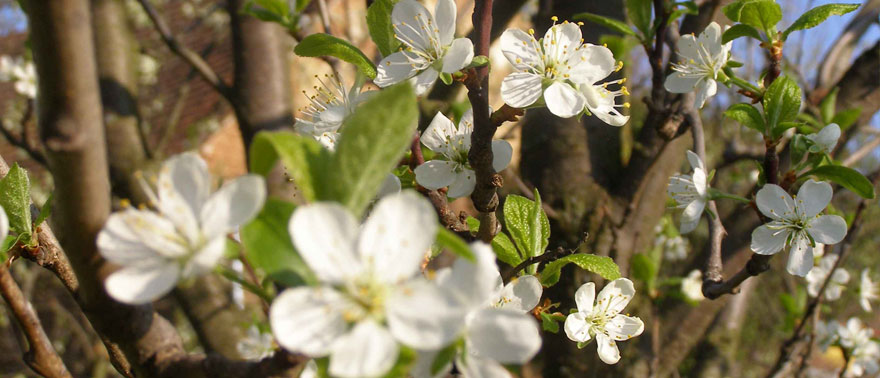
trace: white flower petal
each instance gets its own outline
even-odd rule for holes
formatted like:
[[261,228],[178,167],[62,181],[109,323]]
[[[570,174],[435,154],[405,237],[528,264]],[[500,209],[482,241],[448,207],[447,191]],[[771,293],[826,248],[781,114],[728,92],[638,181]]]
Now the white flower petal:
[[810,218],[815,216],[824,210],[830,202],[833,194],[831,185],[826,182],[820,182],[810,179],[803,184],[799,190],[796,198],[796,202],[801,216],[805,218]]
[[275,298],[270,309],[269,318],[273,334],[280,345],[289,351],[296,353],[301,353],[314,357],[322,357],[329,354],[334,343],[338,339],[346,332],[346,323],[344,319],[344,313],[350,309],[352,305],[342,294],[329,287],[299,287],[285,290]]
[[681,57],[683,61],[694,60],[702,60],[700,50],[698,46],[697,38],[692,34],[685,34],[680,37],[678,41],[676,46],[676,50],[677,54]]
[[578,288],[575,294],[575,299],[578,311],[578,312],[589,313],[593,310],[595,299],[595,284],[592,282],[587,282]]
[[473,170],[465,168],[456,174],[453,183],[449,185],[449,189],[446,195],[451,198],[458,198],[468,196],[473,192],[476,181],[475,173]]
[[[504,368],[504,366],[493,360],[488,358],[484,358],[478,355],[473,354],[469,354],[456,359],[456,367],[460,369],[463,378],[511,378],[512,376],[510,372]],[[422,378],[417,376],[415,378]]]
[[105,288],[110,297],[120,302],[135,305],[148,303],[159,298],[170,291],[177,283],[179,276],[179,268],[175,262],[167,262],[163,264],[144,266],[139,265],[124,267],[109,275],[105,281]]
[[411,79],[410,78],[410,82],[413,86],[417,96],[421,96],[428,92],[432,87],[436,81],[439,76],[439,72],[431,68],[427,68]]
[[415,48],[419,50],[425,51],[433,48],[429,38],[432,36],[440,37],[431,30],[422,29],[421,23],[426,25],[435,21],[430,12],[420,3],[413,0],[403,0],[396,3],[392,10],[391,20],[393,24],[397,39],[403,41],[407,41]]
[[165,218],[151,211],[144,211],[131,208],[116,213],[110,216],[98,239],[99,248],[106,248],[107,258],[114,259],[119,263],[123,263],[128,258],[122,256],[128,253],[121,249],[115,253],[110,249],[120,249],[126,247],[132,247],[131,253],[138,257],[149,255],[144,248],[151,250],[152,254],[167,258],[175,258],[184,256],[190,252],[183,237],[179,235],[175,225]]
[[758,227],[752,232],[750,248],[754,253],[765,255],[771,255],[777,253],[784,247],[790,231],[787,229],[773,229],[766,224]]
[[697,199],[686,206],[682,214],[680,232],[683,234],[689,233],[697,227],[701,219],[702,214],[706,204],[705,200],[701,199]]
[[[452,42],[443,58],[442,72],[451,74],[460,70],[470,64],[474,56],[474,51],[473,42],[467,38],[458,38]],[[438,2],[447,1],[453,1],[451,0],[441,0]]]
[[502,82],[501,87],[501,96],[505,103],[514,108],[524,108],[533,104],[541,97],[543,91],[542,84],[542,78],[535,74],[523,72],[516,72],[506,76]]
[[448,344],[459,335],[464,324],[465,308],[458,303],[453,294],[442,290],[434,284],[423,279],[416,279],[397,288],[387,300],[385,307],[389,328],[394,337],[402,343],[414,348],[426,350],[439,349]]
[[792,198],[787,192],[777,185],[773,184],[767,184],[759,190],[756,195],[756,203],[760,211],[766,216],[772,219],[779,219],[795,215],[795,204]]
[[585,106],[585,100],[582,94],[573,88],[569,84],[558,82],[553,82],[544,92],[544,97],[548,110],[555,115],[562,118],[570,118],[582,112]]
[[610,49],[603,46],[586,43],[582,48],[573,53],[568,59],[568,65],[573,67],[567,71],[572,81],[578,83],[593,84],[607,77],[613,72],[616,67],[616,62]]
[[493,168],[497,173],[505,169],[509,164],[512,157],[513,149],[509,142],[502,140],[493,140],[492,142],[493,160],[492,164]]
[[579,26],[574,23],[555,24],[547,30],[542,42],[546,56],[553,61],[562,62],[566,61],[568,56],[574,53],[576,48],[582,44],[582,34]]
[[[159,250],[153,249],[152,244],[146,244],[141,238],[141,234],[133,230],[129,223],[137,224],[130,220],[132,213],[126,211],[117,213],[111,214],[97,238],[97,245],[102,256],[111,262],[122,265],[147,264],[152,264],[164,261],[166,256],[161,255]],[[0,207],[0,227],[4,226],[5,214]],[[151,238],[151,234],[147,233],[144,237]],[[175,252],[182,254],[186,252],[181,250]],[[181,248],[172,242],[168,242],[173,244],[177,248]],[[180,256],[175,255],[170,257]]]
[[616,344],[616,342],[607,335],[600,333],[596,335],[597,349],[598,354],[601,360],[607,364],[616,364],[620,358],[619,350]]
[[441,367],[433,374],[431,373],[435,360],[439,353],[437,350],[417,350],[416,360],[409,372],[409,376],[415,378],[443,378],[448,376],[452,369],[452,360],[447,361],[445,365]]
[[485,308],[472,315],[468,323],[467,350],[472,351],[478,355],[490,358],[503,364],[522,364],[531,359],[538,351],[541,345],[541,338],[536,321],[528,315],[491,308]]
[[[585,312],[576,312],[578,313],[568,314],[564,323],[564,329],[566,334],[569,339],[575,342],[585,342],[590,340],[591,336],[589,332],[591,325],[592,324],[585,319]],[[591,309],[587,311],[593,310]]]
[[807,135],[806,138],[814,142],[820,151],[824,151],[826,153],[831,153],[837,144],[841,134],[841,129],[837,124],[833,123],[822,128],[818,133]]
[[439,189],[450,185],[456,180],[458,173],[455,172],[455,169],[458,164],[453,162],[442,160],[430,160],[418,166],[414,171],[417,183],[423,187],[432,190]]
[[674,72],[667,76],[664,84],[664,88],[671,93],[688,93],[692,91],[703,78],[699,77],[687,76],[681,73]]
[[223,235],[216,237],[205,245],[198,251],[192,257],[185,266],[181,274],[182,278],[188,278],[200,275],[212,271],[224,254],[226,245],[227,238]]
[[470,308],[483,306],[490,301],[498,286],[503,283],[496,262],[494,253],[489,245],[481,242],[471,243],[471,248],[477,261],[473,262],[463,258],[456,259],[451,268],[442,275],[438,273],[436,280],[438,285],[448,292],[455,293],[462,304]]
[[500,36],[500,45],[504,55],[517,71],[526,71],[543,64],[541,53],[541,49],[534,37],[518,29],[508,29]]
[[379,198],[384,197],[388,195],[395,194],[400,192],[402,188],[400,180],[398,177],[391,173],[389,173],[383,181],[383,182],[377,193],[376,197]]
[[688,150],[686,153],[687,159],[690,165],[695,169],[699,169],[705,172],[706,170],[704,165],[702,161],[698,155],[692,151]]
[[420,139],[423,144],[434,152],[440,153],[448,157],[453,156],[454,149],[450,145],[452,137],[458,133],[454,123],[439,111],[429,125],[421,135]]
[[340,205],[327,203],[317,203],[299,207],[294,212],[289,223],[289,231],[295,247],[301,256],[322,282],[331,283],[341,283],[344,279],[355,276],[360,273],[363,268],[360,263],[359,256],[355,255],[354,247],[358,232],[357,220],[344,208]]
[[597,297],[596,306],[604,308],[607,314],[616,314],[621,312],[631,300],[635,294],[635,290],[632,281],[626,278],[619,278],[607,284],[599,293]]
[[389,371],[396,361],[399,353],[399,347],[387,329],[371,320],[366,320],[359,323],[348,333],[339,338],[334,344],[330,359],[328,371],[333,377],[349,378],[380,377]]
[[166,161],[163,165],[158,176],[157,188],[158,192],[158,201],[156,205],[164,216],[176,225],[192,244],[199,241],[199,225],[197,217],[210,194],[211,184],[211,176],[204,160],[196,153],[190,152],[178,155]]
[[608,334],[613,340],[622,341],[641,335],[644,330],[644,324],[642,320],[636,317],[633,317],[619,314],[605,324],[605,329]]
[[700,43],[701,47],[705,48],[710,56],[719,56],[722,52],[722,29],[719,24],[713,21],[704,30],[700,35],[697,42]]
[[382,59],[377,69],[377,75],[373,82],[378,86],[382,88],[404,81],[414,76],[417,72],[407,57],[404,52],[396,52]]
[[445,46],[450,44],[453,41],[456,28],[456,22],[457,8],[454,0],[438,0],[435,7],[434,16],[436,26],[439,31],[440,43]]
[[519,312],[524,313],[531,311],[539,303],[543,290],[541,283],[534,275],[525,275],[524,276],[516,278],[505,286],[501,292],[501,300],[499,308],[504,309],[508,309]]
[[201,210],[201,222],[203,236],[209,239],[236,231],[241,226],[253,219],[262,208],[266,197],[266,185],[264,179],[257,175],[249,174],[238,178],[224,186],[210,197]]
[[846,235],[847,231],[846,221],[842,217],[835,215],[822,215],[809,222],[806,231],[812,236],[816,242],[826,244],[836,244],[843,240]]
[[9,227],[8,218],[2,206],[0,206],[0,240],[2,240],[7,236],[9,231]]
[[801,233],[799,233],[794,235],[791,245],[786,269],[791,274],[803,277],[813,268],[813,255],[809,240]]
[[378,279],[391,284],[397,283],[412,277],[418,273],[426,252],[434,241],[438,226],[436,214],[432,206],[427,200],[411,191],[385,197],[379,201],[366,221],[358,239],[358,252],[362,261],[368,263]]
[[694,105],[698,108],[702,108],[704,105],[707,99],[715,95],[717,91],[717,84],[715,80],[709,79],[705,79],[697,84],[696,89],[695,97],[695,101]]

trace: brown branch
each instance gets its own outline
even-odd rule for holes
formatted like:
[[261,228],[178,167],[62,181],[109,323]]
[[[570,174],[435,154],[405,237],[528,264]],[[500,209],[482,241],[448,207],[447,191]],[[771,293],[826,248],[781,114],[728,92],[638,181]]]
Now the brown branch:
[[230,88],[216,73],[204,59],[196,53],[179,42],[174,36],[171,30],[148,0],[138,0],[150,19],[161,38],[171,51],[180,57],[190,65],[207,82],[219,93],[230,102],[234,104]]
[[[469,162],[476,174],[476,184],[471,198],[475,207],[480,213],[481,225],[477,235],[479,239],[489,243],[498,232],[498,223],[495,212],[499,203],[497,189],[503,186],[503,179],[497,174],[492,166],[493,156],[491,145],[497,126],[493,123],[489,113],[488,92],[488,65],[469,70],[465,84],[468,90],[468,97],[472,107],[474,116],[474,131],[471,137],[471,148],[468,155]],[[475,55],[488,56],[491,39],[491,35],[493,0],[476,1],[473,15]]]
[[506,283],[511,281],[517,274],[533,264],[538,264],[553,261],[575,252],[575,250],[567,250],[559,246],[556,250],[532,257],[521,262],[510,270],[506,271],[502,274],[502,280]]
[[[417,190],[425,194],[437,212],[441,222],[446,228],[461,234],[469,232],[468,226],[449,206],[447,198],[445,194],[437,190],[430,190],[417,185]],[[422,153],[420,141],[420,136],[417,131],[414,136],[410,147],[411,151],[411,157],[409,162],[410,168],[414,170],[420,165],[425,163],[424,157]]]
[[40,375],[47,377],[72,377],[60,357],[52,346],[51,341],[45,332],[37,315],[32,306],[25,298],[20,288],[14,280],[9,270],[4,264],[0,264],[0,293],[10,307],[12,313],[22,328],[26,338],[28,346],[24,353],[23,359],[28,366]]

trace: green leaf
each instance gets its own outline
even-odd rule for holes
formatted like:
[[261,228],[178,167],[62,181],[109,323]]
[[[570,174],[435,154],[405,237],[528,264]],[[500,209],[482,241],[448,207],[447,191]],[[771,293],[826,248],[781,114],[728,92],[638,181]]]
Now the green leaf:
[[803,30],[812,28],[822,23],[829,17],[833,15],[843,15],[858,9],[859,4],[846,4],[837,3],[818,6],[809,10],[803,14],[782,33],[782,40],[786,40],[788,35],[792,32],[799,30]]
[[500,233],[494,237],[491,243],[494,252],[499,260],[513,267],[518,265],[524,260],[517,251],[514,245],[505,233]]
[[300,13],[310,4],[311,0],[296,0],[295,5],[295,9],[297,13]]
[[780,76],[770,85],[765,94],[763,100],[764,111],[768,127],[774,135],[775,139],[777,136],[778,127],[781,123],[795,120],[800,108],[802,95],[801,88],[794,80],[787,76]]
[[803,158],[808,150],[808,141],[803,135],[799,134],[795,134],[795,135],[790,143],[790,151],[791,161],[793,165],[800,163]]
[[[542,329],[549,332],[554,333],[558,333],[559,329],[559,325],[558,324],[559,320],[559,316],[554,316],[557,314],[552,314],[544,312],[540,313],[542,324]],[[562,319],[564,322],[565,317],[562,315]]]
[[324,33],[316,33],[303,38],[298,45],[294,48],[294,52],[298,55],[308,57],[331,56],[353,64],[358,67],[361,72],[373,80],[377,76],[376,68],[371,61],[363,52],[353,45],[346,41]]
[[847,167],[835,165],[824,165],[816,168],[804,174],[802,177],[813,176],[822,180],[830,180],[850,190],[863,198],[869,199],[873,199],[875,195],[873,186],[869,180],[863,175],[857,171]]
[[294,26],[291,17],[289,6],[287,0],[251,0],[246,2],[241,12],[252,16],[264,21],[277,23],[289,29]]
[[391,20],[391,15],[395,1],[393,0],[376,0],[368,7],[366,18],[369,32],[374,42],[383,56],[387,56],[397,51],[400,47],[400,43],[394,36],[395,34]]
[[855,124],[859,118],[861,114],[861,108],[851,108],[840,112],[836,114],[832,118],[830,123],[836,123],[841,129],[841,131],[845,131]]
[[524,197],[516,195],[508,195],[503,206],[503,212],[505,225],[515,244],[522,253],[523,258],[526,259],[543,254],[548,244],[550,232],[549,227],[549,220],[540,205],[540,197],[536,197],[537,201],[532,201]]
[[51,213],[53,207],[54,201],[54,193],[51,193],[42,206],[39,213],[37,218],[34,224],[35,227],[40,225],[47,220]]
[[823,124],[827,124],[832,123],[832,120],[835,115],[836,109],[837,95],[840,87],[835,87],[828,95],[823,98],[819,105],[820,112],[821,118]]
[[[682,15],[694,15],[698,14],[699,8],[693,1],[687,1],[683,2],[679,2],[674,4],[676,7],[671,13],[667,21],[667,25],[670,25],[679,19]],[[679,5],[683,6],[683,8],[678,8]]]
[[287,286],[299,286],[305,284],[314,284],[318,282],[313,273],[295,250],[288,229],[288,224],[295,207],[293,204],[280,200],[269,198],[261,212],[255,219],[241,229],[240,235],[247,259],[255,267],[263,270],[273,280]]
[[756,130],[763,135],[766,131],[766,127],[763,116],[761,114],[754,106],[744,103],[736,103],[723,113],[725,116],[734,120],[746,127]]
[[782,19],[782,11],[780,6],[772,0],[741,0],[724,7],[722,11],[731,21],[738,22],[751,26],[768,34],[768,38],[773,39],[776,24]]
[[559,281],[561,269],[569,263],[574,263],[583,269],[597,274],[608,280],[614,280],[621,277],[618,267],[611,258],[590,254],[580,253],[567,256],[556,260],[547,264],[544,268],[540,275],[540,279],[543,286],[548,287],[554,285]]
[[331,199],[338,201],[351,210],[358,217],[374,197],[388,173],[396,167],[409,146],[417,126],[418,113],[415,94],[410,84],[402,83],[378,92],[362,105],[344,121],[341,135],[336,145],[336,152],[330,165],[328,185],[325,189]]
[[408,373],[417,359],[417,354],[415,350],[406,346],[401,346],[395,363],[389,372],[384,375],[383,378],[404,378],[408,377]]
[[590,13],[578,13],[573,16],[573,19],[578,20],[586,20],[622,34],[636,36],[635,32],[626,24],[618,20],[594,14]]
[[722,43],[725,44],[731,41],[741,37],[750,37],[759,41],[763,41],[759,31],[753,27],[745,24],[736,24],[723,32],[722,39]]
[[452,363],[456,355],[457,350],[459,346],[458,341],[447,346],[439,351],[432,362],[430,369],[431,376],[435,376]]
[[442,82],[447,85],[451,85],[453,82],[452,74],[448,73],[440,73],[440,75],[439,76]]
[[436,243],[440,246],[459,256],[464,258],[472,262],[476,261],[473,252],[466,242],[451,231],[445,228],[440,227],[436,236]]
[[15,163],[10,169],[7,175],[0,180],[0,204],[5,210],[9,220],[9,226],[11,230],[23,236],[22,241],[29,245],[32,230],[30,206],[31,201],[30,196],[30,192],[29,179],[25,170]]
[[625,4],[628,18],[632,23],[638,29],[649,39],[653,32],[651,20],[652,16],[652,0],[626,0]]
[[261,132],[257,134],[252,143],[250,151],[250,171],[262,175],[268,174],[275,164],[279,157],[299,190],[307,201],[313,201],[326,198],[319,197],[327,191],[322,189],[328,179],[329,169],[332,157],[331,153],[311,137],[299,135],[289,132],[281,131],[277,132]]
[[633,255],[631,259],[631,265],[632,277],[637,280],[643,282],[649,291],[654,288],[657,275],[657,266],[648,255],[641,253]]
[[490,64],[490,60],[485,56],[481,55],[477,55],[472,59],[471,63],[466,66],[463,70],[469,68],[475,68],[485,66]]

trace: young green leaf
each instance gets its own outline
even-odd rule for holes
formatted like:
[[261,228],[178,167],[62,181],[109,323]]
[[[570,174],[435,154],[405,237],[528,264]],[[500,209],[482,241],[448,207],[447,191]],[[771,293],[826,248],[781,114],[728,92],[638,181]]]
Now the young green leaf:
[[42,206],[35,222],[34,223],[35,227],[40,225],[47,220],[51,213],[53,207],[54,201],[54,193],[51,193]]
[[554,333],[558,333],[559,329],[558,321],[564,321],[566,317],[559,313],[552,313],[542,312],[540,313],[542,324],[542,329],[549,332]]
[[774,0],[741,0],[726,6],[722,9],[723,13],[732,21],[748,25],[765,32],[770,39],[775,38],[775,26],[782,18],[782,14],[781,7]]
[[458,342],[455,342],[440,350],[436,355],[431,365],[430,370],[431,376],[436,376],[447,367],[452,364],[455,358],[457,350],[460,346]]
[[395,1],[393,0],[375,0],[368,8],[366,17],[368,29],[371,37],[374,42],[383,56],[387,56],[397,51],[400,46],[400,42],[394,37],[395,33],[391,21],[391,15]]
[[280,200],[269,198],[261,212],[253,221],[241,228],[240,235],[248,261],[256,267],[265,271],[269,278],[286,286],[297,286],[305,284],[316,284],[317,280],[312,272],[295,250],[288,229],[288,224],[295,207],[293,204]]
[[788,35],[792,32],[799,30],[803,30],[812,28],[822,23],[829,17],[833,15],[843,15],[858,9],[859,4],[843,4],[838,3],[834,4],[827,4],[815,7],[809,10],[803,14],[782,33],[782,41],[786,40]]
[[822,123],[826,125],[832,123],[832,120],[836,113],[836,109],[837,95],[840,87],[835,87],[828,95],[823,98],[819,105],[820,112]]
[[462,257],[472,262],[475,262],[475,257],[471,249],[465,241],[446,228],[440,227],[436,237],[436,244],[446,249],[460,257]]
[[29,180],[26,170],[15,163],[9,170],[6,176],[0,179],[0,204],[5,210],[8,217],[10,230],[20,234],[22,242],[29,243],[32,232],[30,205],[31,201],[30,194]]
[[795,120],[800,108],[802,95],[801,87],[794,80],[787,76],[780,76],[770,85],[765,94],[763,100],[764,111],[767,124],[769,129],[775,133],[778,127],[781,123]]
[[537,196],[538,201],[532,201],[524,197],[516,195],[508,195],[503,206],[503,212],[505,225],[515,244],[522,253],[524,259],[543,254],[548,244],[550,232],[549,227],[549,220],[540,205],[540,200]]
[[326,192],[324,188],[328,179],[331,153],[311,137],[280,131],[278,132],[262,132],[257,134],[252,143],[250,151],[250,171],[262,175],[268,174],[279,157],[302,195],[308,202],[326,198],[319,197]]
[[583,269],[597,274],[607,280],[614,280],[621,277],[618,267],[610,257],[581,253],[577,254],[566,256],[551,262],[546,265],[540,275],[540,279],[543,286],[548,287],[554,285],[559,281],[561,269],[569,263],[574,263]]
[[722,37],[722,43],[726,44],[731,41],[741,37],[750,37],[754,39],[759,41],[763,41],[759,31],[753,27],[749,25],[743,24],[736,24],[723,32]]
[[360,71],[371,79],[375,78],[377,73],[376,68],[372,62],[363,52],[353,45],[346,41],[324,33],[317,33],[308,36],[301,40],[299,44],[294,48],[294,52],[298,55],[308,57],[331,56],[353,64],[358,67]]
[[336,151],[330,164],[328,185],[325,189],[328,198],[340,202],[358,216],[373,199],[389,172],[393,170],[404,155],[410,144],[417,125],[418,113],[415,93],[409,83],[401,83],[378,92],[346,119],[341,128],[342,132],[336,146]]
[[635,32],[624,22],[614,19],[590,13],[578,13],[573,16],[573,19],[578,20],[585,20],[607,28],[613,31],[616,31],[622,34],[627,35],[636,36]]
[[839,112],[833,116],[830,123],[836,123],[840,127],[842,131],[845,131],[851,127],[859,118],[861,114],[861,108],[851,108]]
[[790,143],[790,151],[791,161],[793,165],[799,164],[807,152],[809,147],[806,138],[801,134],[795,134]]
[[739,103],[733,105],[724,112],[725,116],[732,119],[745,126],[755,130],[762,134],[766,133],[766,126],[763,117],[755,107],[749,104],[743,103]]
[[631,259],[631,265],[632,277],[636,280],[643,282],[648,290],[652,290],[655,286],[657,274],[657,266],[648,255],[641,253],[633,255]]
[[652,0],[626,0],[625,3],[627,15],[632,24],[646,36],[646,39],[650,39],[653,33],[651,20],[652,16]]
[[804,174],[802,177],[813,176],[819,179],[832,181],[850,190],[863,198],[872,199],[875,197],[874,188],[871,182],[863,175],[857,171],[847,167],[835,165],[824,165],[816,168]]
[[518,265],[524,260],[517,251],[513,243],[506,234],[500,233],[494,237],[491,243],[494,252],[499,260],[513,267]]

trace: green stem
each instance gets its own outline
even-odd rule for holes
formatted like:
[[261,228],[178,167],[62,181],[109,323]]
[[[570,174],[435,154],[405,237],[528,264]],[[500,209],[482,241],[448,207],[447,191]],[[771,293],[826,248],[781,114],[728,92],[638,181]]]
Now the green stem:
[[709,195],[710,200],[721,199],[730,199],[739,201],[745,203],[749,203],[752,201],[747,198],[727,193],[714,189],[710,188]]
[[272,297],[265,289],[254,284],[241,277],[237,272],[225,266],[219,265],[217,271],[220,274],[232,282],[240,284],[242,288],[258,296],[268,303],[272,303]]
[[743,89],[750,91],[756,94],[763,95],[763,90],[752,84],[746,81],[735,76],[731,73],[728,77],[729,81],[733,84],[738,86]]

